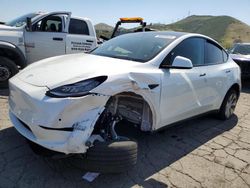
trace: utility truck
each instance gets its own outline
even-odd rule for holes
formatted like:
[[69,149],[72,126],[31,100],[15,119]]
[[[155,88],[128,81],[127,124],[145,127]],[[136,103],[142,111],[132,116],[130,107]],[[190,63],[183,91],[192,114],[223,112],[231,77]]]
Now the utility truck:
[[48,13],[42,12],[38,12],[27,14],[5,23],[0,24],[0,87],[3,88],[8,86],[8,79],[17,73],[21,69],[33,62],[46,58],[59,55],[84,52],[88,52],[97,47],[97,39],[95,30],[91,20],[87,18],[75,17],[71,16],[71,12],[57,11],[59,12],[52,12]]

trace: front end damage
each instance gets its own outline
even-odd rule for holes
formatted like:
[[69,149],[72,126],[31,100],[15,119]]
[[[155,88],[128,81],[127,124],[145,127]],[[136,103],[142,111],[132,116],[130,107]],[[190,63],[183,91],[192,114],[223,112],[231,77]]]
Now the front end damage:
[[58,129],[42,126],[37,125],[35,126],[31,126],[25,123],[18,118],[15,114],[10,111],[10,119],[13,124],[18,131],[20,133],[26,138],[31,141],[48,149],[59,152],[67,154],[72,153],[85,153],[88,147],[85,144],[89,138],[91,133],[93,130],[94,124],[102,110],[102,109],[94,111],[93,109],[84,115],[90,115],[84,117],[92,117],[91,121],[88,119],[84,119],[80,121],[73,124],[73,127],[66,130],[68,128],[58,128]]
[[139,95],[132,92],[123,92],[111,97],[105,106],[105,110],[102,115],[99,119],[99,121],[102,126],[106,124],[104,122],[108,119],[113,119],[109,117],[119,117],[120,119],[124,119],[132,123],[136,126],[142,131],[151,131],[153,122],[152,113],[150,108],[148,104],[143,98],[143,97]]
[[[155,112],[151,110],[152,105],[141,96],[157,96],[159,93],[159,87],[155,90],[147,88],[140,88],[135,80],[126,80],[124,85],[120,84],[118,88],[123,87],[124,92],[118,92],[114,89],[109,91],[117,94],[112,95],[111,93],[105,94],[94,91],[88,95],[82,97],[54,98],[43,95],[48,91],[48,87],[37,87],[23,82],[17,78],[12,78],[9,85],[10,89],[9,106],[10,104],[10,118],[13,124],[20,134],[29,140],[48,149],[66,154],[75,153],[86,153],[87,149],[92,146],[96,140],[103,141],[118,140],[124,135],[117,135],[115,127],[120,120],[124,119],[132,123],[142,131],[151,131],[155,122],[154,116]],[[110,83],[103,87],[108,88],[116,83]],[[155,100],[157,97],[153,97]]]
[[[109,97],[108,96],[92,94],[79,98],[75,98],[59,99],[46,97],[44,94],[48,89],[45,87],[41,87],[31,86],[21,81],[17,78],[13,78],[10,83],[10,95],[9,99],[10,113],[10,118],[14,126],[18,131],[22,135],[29,140],[51,150],[61,152],[66,154],[73,153],[85,153],[88,148],[85,144],[91,135],[98,118],[105,108],[104,106]],[[15,84],[11,83],[15,80]]]

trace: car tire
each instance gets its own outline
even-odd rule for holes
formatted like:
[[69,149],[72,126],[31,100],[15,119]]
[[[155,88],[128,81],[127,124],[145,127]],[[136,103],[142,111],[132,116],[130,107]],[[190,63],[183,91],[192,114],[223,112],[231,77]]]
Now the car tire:
[[10,78],[16,74],[17,74],[19,70],[18,69],[17,65],[11,60],[8,58],[0,56],[0,88],[7,88],[8,86],[8,82],[9,78]]
[[229,90],[224,99],[220,109],[218,115],[221,120],[226,120],[230,118],[233,114],[238,100],[238,96],[239,97],[236,91],[237,90],[232,89],[230,90]]
[[86,155],[83,160],[83,169],[88,170],[86,171],[105,173],[119,173],[124,172],[129,170],[136,165],[137,159],[137,142],[129,140],[124,140],[126,141],[120,141],[100,142],[96,142],[94,146],[88,149]]

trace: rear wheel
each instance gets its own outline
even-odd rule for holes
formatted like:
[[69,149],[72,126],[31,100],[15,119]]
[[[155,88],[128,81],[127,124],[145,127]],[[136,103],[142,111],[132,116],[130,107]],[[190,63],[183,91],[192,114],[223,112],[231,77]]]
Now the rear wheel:
[[18,72],[18,68],[15,63],[11,60],[5,57],[0,56],[0,88],[4,88],[8,87],[8,80]]
[[237,92],[233,89],[229,90],[229,91],[225,97],[219,112],[219,118],[223,120],[229,119],[233,114],[238,100],[238,96]]

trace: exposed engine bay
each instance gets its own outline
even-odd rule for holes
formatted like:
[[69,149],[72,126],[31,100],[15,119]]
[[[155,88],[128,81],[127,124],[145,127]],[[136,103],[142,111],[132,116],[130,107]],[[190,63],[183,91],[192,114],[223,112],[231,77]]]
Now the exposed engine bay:
[[115,130],[115,126],[119,121],[123,120],[127,120],[127,121],[132,123],[138,128],[142,131],[150,131],[152,127],[152,113],[150,108],[146,101],[139,95],[129,92],[125,92],[114,96],[110,98],[106,105],[106,108],[100,117],[96,124],[93,134],[100,134],[105,140],[108,139],[118,139],[119,137],[116,132]]

